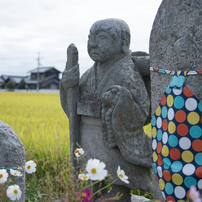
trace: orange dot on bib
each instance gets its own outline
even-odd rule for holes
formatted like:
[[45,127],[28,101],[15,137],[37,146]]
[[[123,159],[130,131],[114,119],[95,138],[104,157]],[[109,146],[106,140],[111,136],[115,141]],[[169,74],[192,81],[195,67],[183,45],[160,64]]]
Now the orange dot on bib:
[[166,131],[168,127],[168,122],[165,118],[162,123],[162,127],[164,131]]
[[162,159],[160,155],[158,155],[158,164],[159,166],[163,165],[163,163]]
[[189,130],[188,126],[185,124],[179,124],[177,127],[177,133],[181,136],[186,136],[188,134]]
[[166,181],[170,181],[171,179],[171,175],[169,171],[168,170],[164,170],[163,172],[163,176]]
[[178,160],[179,159],[181,155],[180,151],[176,148],[172,148],[170,151],[170,157],[174,160]]
[[164,93],[160,102],[162,106],[163,104],[163,107],[166,103],[166,99],[167,100],[165,95]]
[[201,152],[202,150],[202,140],[198,139],[197,139],[195,140],[194,140],[192,144],[192,148],[197,152]]
[[197,168],[196,172],[195,172],[198,177],[201,178],[202,178],[202,166],[201,166]]
[[186,97],[192,97],[193,95],[193,93],[189,90],[187,86],[186,85],[183,89],[183,92]]
[[178,110],[175,114],[175,118],[177,122],[181,123],[185,121],[186,119],[186,113],[182,110]]
[[167,202],[170,201],[175,202],[175,201],[174,197],[170,196],[167,196],[166,200]]
[[162,143],[160,142],[158,142],[157,147],[157,153],[161,153],[162,147]]

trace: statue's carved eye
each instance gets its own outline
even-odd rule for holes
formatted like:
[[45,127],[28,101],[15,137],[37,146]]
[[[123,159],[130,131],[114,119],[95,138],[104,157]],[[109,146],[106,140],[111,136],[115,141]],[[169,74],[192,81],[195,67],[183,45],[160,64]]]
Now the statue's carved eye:
[[117,93],[117,91],[114,87],[111,91],[113,94]]
[[98,38],[103,40],[108,38],[104,35],[99,35]]

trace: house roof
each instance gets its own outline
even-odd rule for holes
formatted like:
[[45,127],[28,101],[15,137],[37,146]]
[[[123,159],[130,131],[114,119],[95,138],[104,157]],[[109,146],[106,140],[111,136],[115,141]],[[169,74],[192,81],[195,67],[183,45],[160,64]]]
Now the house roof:
[[17,83],[21,83],[19,82],[23,79],[29,78],[26,76],[18,76],[6,75],[2,75],[2,78],[5,80],[9,80],[7,79],[14,81],[12,82],[19,84]]
[[36,68],[32,70],[28,71],[28,73],[39,73],[37,72],[41,73],[44,73],[53,69],[60,73],[62,73],[56,69],[54,68],[56,67],[38,67],[40,68]]

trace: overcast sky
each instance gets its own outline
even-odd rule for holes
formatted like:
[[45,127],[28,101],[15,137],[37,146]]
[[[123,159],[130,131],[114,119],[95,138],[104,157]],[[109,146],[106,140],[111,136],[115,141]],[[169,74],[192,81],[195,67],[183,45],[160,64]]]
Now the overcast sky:
[[88,68],[92,66],[93,62],[89,57],[87,51],[87,39],[90,27],[97,20],[108,18],[118,18],[123,20],[129,25],[131,33],[131,44],[130,49],[133,51],[149,51],[149,39],[150,33],[155,16],[162,0],[0,0],[0,75],[4,74],[15,75],[27,75],[28,71],[37,67],[37,62],[38,52],[40,52],[41,66],[53,66],[60,71],[63,71],[66,63],[66,49],[70,43],[74,43],[77,47],[79,51],[79,61],[81,74],[83,74]]

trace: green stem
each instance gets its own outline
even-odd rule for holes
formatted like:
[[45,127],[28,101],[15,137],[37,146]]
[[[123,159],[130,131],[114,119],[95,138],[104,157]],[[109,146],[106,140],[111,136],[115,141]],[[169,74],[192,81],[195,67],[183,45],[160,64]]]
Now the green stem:
[[118,178],[118,176],[114,181],[110,183],[106,186],[94,193],[93,196],[99,192],[113,184]]
[[85,164],[87,164],[86,160],[83,155],[79,155],[82,156],[83,160],[84,160]]
[[95,181],[95,182],[90,184],[85,187],[85,189],[90,187],[100,182],[101,181]]

